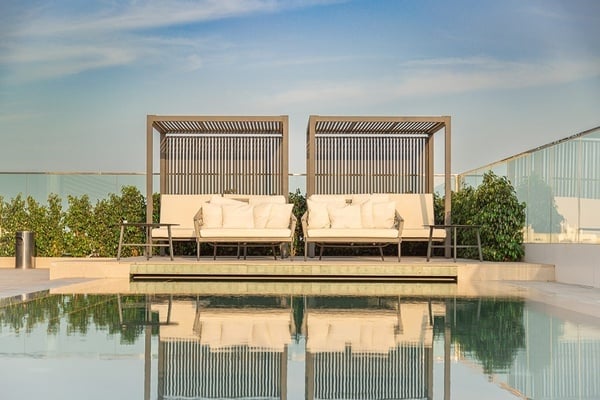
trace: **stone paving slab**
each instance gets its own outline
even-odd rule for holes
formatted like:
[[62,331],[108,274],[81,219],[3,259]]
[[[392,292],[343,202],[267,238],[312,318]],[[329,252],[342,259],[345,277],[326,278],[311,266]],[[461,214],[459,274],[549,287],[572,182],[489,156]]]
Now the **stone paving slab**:
[[84,281],[86,279],[77,278],[50,280],[48,269],[8,269],[2,268],[0,271],[0,299],[26,295],[32,293],[51,289]]

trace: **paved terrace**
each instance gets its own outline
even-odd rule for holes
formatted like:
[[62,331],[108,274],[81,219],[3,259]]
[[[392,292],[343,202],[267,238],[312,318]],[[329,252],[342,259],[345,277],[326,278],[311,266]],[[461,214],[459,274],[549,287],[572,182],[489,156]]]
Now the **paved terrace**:
[[[49,293],[147,293],[242,294],[344,295],[461,296],[519,296],[538,303],[543,307],[549,306],[567,313],[575,312],[587,317],[600,318],[600,289],[558,283],[554,281],[554,267],[548,265],[517,263],[497,263],[460,260],[456,263],[442,258],[437,258],[428,263],[422,258],[405,257],[401,263],[386,259],[383,263],[376,258],[327,258],[320,262],[316,259],[305,262],[299,257],[295,261],[266,258],[252,258],[245,261],[224,257],[215,261],[207,258],[197,262],[192,258],[177,258],[171,262],[167,257],[154,257],[147,261],[143,258],[113,259],[81,259],[65,258],[51,259],[37,258],[35,269],[14,269],[14,258],[0,258],[0,299],[25,298],[27,294],[45,291]],[[371,268],[415,275],[419,271],[435,276],[435,270],[444,271],[455,269],[458,282],[448,283],[438,280],[426,283],[427,279],[418,279],[414,282],[391,279],[387,282],[356,279],[335,282],[305,279],[294,280],[291,271],[307,269],[335,273],[351,270],[372,272]],[[276,271],[290,273],[291,279],[201,279],[145,279],[138,281],[129,280],[131,271],[140,270],[204,270],[210,273],[232,271],[232,267],[236,274],[240,271]]]

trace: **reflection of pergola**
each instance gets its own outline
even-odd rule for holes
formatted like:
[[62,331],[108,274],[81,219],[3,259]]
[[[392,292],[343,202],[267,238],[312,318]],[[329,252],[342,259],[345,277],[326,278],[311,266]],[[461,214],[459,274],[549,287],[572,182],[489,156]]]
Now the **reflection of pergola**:
[[[153,182],[154,132],[158,132],[160,136],[160,194],[218,194],[229,193],[266,195],[277,194],[288,195],[288,116],[167,116],[147,115],[147,198],[151,200],[153,192]],[[152,213],[152,201],[147,201],[147,220],[151,223]]]
[[[179,324],[161,327],[159,339],[158,368],[158,394],[160,399],[199,398],[244,398],[287,399],[287,347],[291,340],[292,315],[290,309],[220,308],[205,308],[198,302],[182,300],[173,302],[171,318]],[[169,309],[164,305],[158,305],[153,309],[161,314],[169,313]]]
[[309,119],[307,131],[307,194],[404,193],[432,193],[434,189],[434,154],[433,137],[437,132],[444,131],[445,187],[445,201],[446,223],[449,223],[451,190],[451,120],[450,116],[426,117],[411,117],[405,116],[385,117],[324,116],[312,115]]
[[347,398],[426,399],[431,399],[433,391],[433,329],[430,302],[402,303],[398,301],[397,310],[327,310],[311,309],[306,311],[304,324],[307,336],[306,353],[306,393],[308,399],[321,399],[342,397]]

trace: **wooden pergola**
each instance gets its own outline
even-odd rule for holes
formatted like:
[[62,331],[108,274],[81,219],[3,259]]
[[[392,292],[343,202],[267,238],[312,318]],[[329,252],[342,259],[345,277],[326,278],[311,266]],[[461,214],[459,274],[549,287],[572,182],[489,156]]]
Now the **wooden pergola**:
[[259,195],[288,195],[288,116],[169,116],[147,115],[147,175],[146,179],[147,195],[147,222],[151,222],[152,214],[153,175],[154,141],[155,131],[160,134],[160,194],[218,194],[229,193]]
[[434,193],[434,135],[439,132],[444,132],[445,182],[445,223],[450,223],[451,202],[451,118],[447,116],[384,116],[380,117],[350,116],[326,116],[312,115],[309,119],[307,130],[307,195],[316,194],[391,193]]

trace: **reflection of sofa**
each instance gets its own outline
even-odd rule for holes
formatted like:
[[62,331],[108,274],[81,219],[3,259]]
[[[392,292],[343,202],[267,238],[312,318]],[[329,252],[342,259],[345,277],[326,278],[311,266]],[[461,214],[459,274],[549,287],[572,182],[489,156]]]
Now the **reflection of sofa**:
[[224,196],[214,195],[209,200],[198,205],[196,214],[193,218],[198,249],[201,243],[211,244],[214,248],[213,256],[216,257],[217,246],[230,245],[237,245],[245,250],[249,246],[267,246],[271,247],[280,246],[283,256],[283,245],[288,244],[290,248],[290,254],[293,254],[293,240],[296,224],[296,219],[292,212],[293,204],[286,203],[285,196],[237,195],[228,195]]
[[[433,194],[358,194],[356,195],[312,195],[307,200],[307,211],[302,218],[302,225],[305,243],[305,260],[307,255],[309,243],[314,243],[322,252],[324,247],[343,246],[353,245],[378,247],[383,261],[383,247],[395,243],[398,247],[398,261],[401,256],[401,244],[402,240],[411,241],[428,241],[429,231],[428,225],[434,224],[433,205]],[[438,241],[445,239],[445,230],[434,230],[433,240]]]

